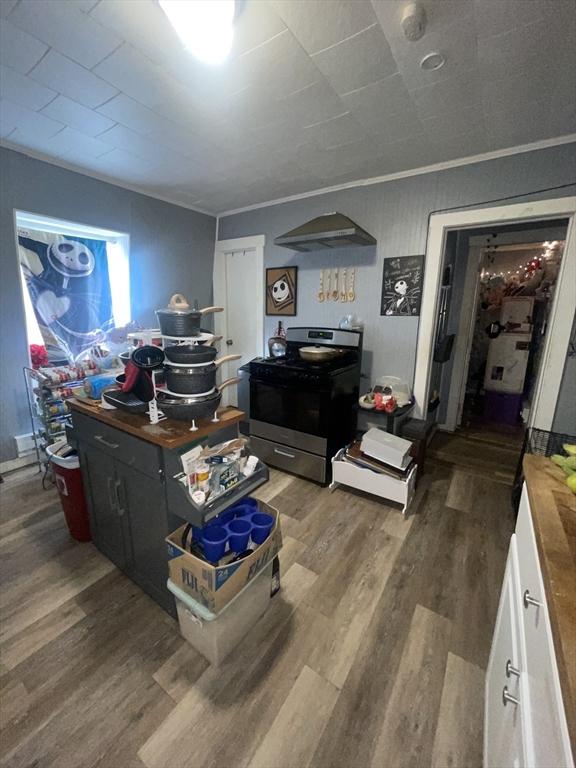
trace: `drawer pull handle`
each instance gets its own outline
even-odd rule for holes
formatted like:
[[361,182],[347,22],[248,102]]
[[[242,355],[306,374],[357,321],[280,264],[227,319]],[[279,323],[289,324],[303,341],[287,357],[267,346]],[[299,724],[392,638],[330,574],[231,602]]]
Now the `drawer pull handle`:
[[96,440],[110,448],[115,449],[119,447],[119,444],[113,443],[108,441],[101,435],[95,435],[94,438]]
[[516,706],[518,706],[520,702],[518,698],[509,693],[507,686],[504,686],[502,694],[502,699],[505,707],[508,703],[514,704]]
[[523,596],[523,603],[526,610],[531,605],[537,607],[541,607],[541,602],[530,595],[529,589],[525,589]]
[[293,459],[297,457],[294,455],[276,448],[274,448],[274,452],[277,454]]
[[515,675],[516,677],[520,677],[520,670],[512,665],[512,661],[508,659],[506,663],[505,672],[506,672],[506,676],[510,679],[511,675]]

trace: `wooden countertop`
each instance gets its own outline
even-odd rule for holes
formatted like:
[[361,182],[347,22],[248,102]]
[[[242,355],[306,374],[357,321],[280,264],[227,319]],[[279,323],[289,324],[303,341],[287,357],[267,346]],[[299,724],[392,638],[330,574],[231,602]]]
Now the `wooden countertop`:
[[565,476],[562,470],[554,465],[546,456],[525,455],[523,462],[524,472],[546,594],[563,698],[572,746],[576,750],[576,497],[565,484]]
[[147,415],[143,414],[133,414],[117,409],[106,409],[92,405],[78,398],[71,398],[67,401],[74,410],[85,415],[90,416],[104,423],[142,439],[168,449],[178,448],[195,440],[199,440],[219,430],[238,423],[244,416],[243,411],[233,407],[222,408],[218,410],[220,422],[214,423],[209,420],[198,420],[198,431],[190,432],[190,423],[169,419],[165,419],[156,424],[151,424]]

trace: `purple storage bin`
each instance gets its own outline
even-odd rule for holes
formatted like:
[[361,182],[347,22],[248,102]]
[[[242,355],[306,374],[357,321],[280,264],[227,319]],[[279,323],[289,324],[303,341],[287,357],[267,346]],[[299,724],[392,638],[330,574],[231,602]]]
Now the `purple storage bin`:
[[522,394],[500,392],[486,391],[484,405],[484,418],[489,421],[513,425],[518,425],[522,404]]

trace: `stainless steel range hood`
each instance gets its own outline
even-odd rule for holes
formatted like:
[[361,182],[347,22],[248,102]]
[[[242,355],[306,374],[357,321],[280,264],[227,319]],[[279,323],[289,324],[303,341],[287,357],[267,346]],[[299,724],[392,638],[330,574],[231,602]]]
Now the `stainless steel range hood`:
[[276,238],[274,244],[301,252],[305,252],[351,246],[376,244],[376,239],[360,227],[348,217],[339,213],[329,213],[318,217]]

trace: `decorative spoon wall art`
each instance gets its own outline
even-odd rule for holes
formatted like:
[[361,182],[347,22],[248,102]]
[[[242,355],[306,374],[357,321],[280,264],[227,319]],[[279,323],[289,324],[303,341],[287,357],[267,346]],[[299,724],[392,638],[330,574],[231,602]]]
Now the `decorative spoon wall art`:
[[355,287],[355,268],[348,268],[344,267],[339,270],[338,268],[326,268],[320,270],[319,283],[319,288],[316,297],[319,303],[330,301],[345,303],[349,303],[354,302],[356,298]]

